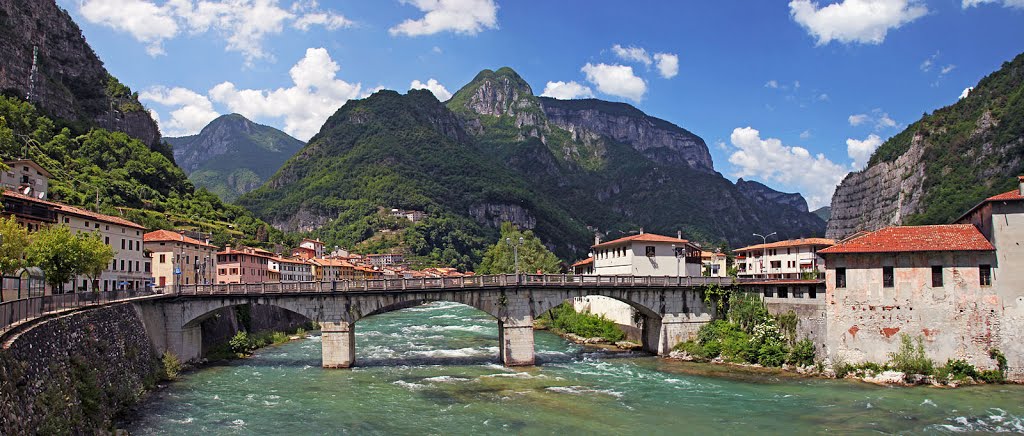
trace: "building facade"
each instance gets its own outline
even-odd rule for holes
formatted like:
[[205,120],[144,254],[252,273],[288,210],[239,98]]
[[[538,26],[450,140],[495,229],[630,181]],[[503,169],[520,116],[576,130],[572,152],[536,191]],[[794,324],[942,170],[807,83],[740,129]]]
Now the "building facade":
[[218,284],[233,283],[255,283],[270,281],[270,275],[269,262],[273,257],[272,253],[263,250],[250,247],[239,247],[235,250],[230,246],[226,246],[224,251],[218,252],[216,260],[217,268],[216,280]]
[[46,200],[48,195],[48,181],[52,174],[32,160],[15,160],[3,162],[10,168],[6,171],[0,172],[0,184],[3,188],[15,191],[21,194],[37,199]]
[[749,246],[733,250],[737,257],[737,261],[742,260],[744,264],[737,268],[739,277],[744,278],[803,279],[818,278],[825,270],[825,261],[817,252],[835,244],[835,240],[822,238],[806,238],[802,239],[787,240]]
[[601,243],[592,246],[594,260],[593,273],[600,275],[678,276],[701,276],[701,251],[699,247],[683,239],[641,232],[640,234]]
[[211,284],[216,282],[217,260],[217,247],[212,245],[205,241],[201,241],[176,232],[165,230],[158,230],[144,234],[144,248],[149,254],[152,264],[152,273],[155,287],[172,287],[178,284]]

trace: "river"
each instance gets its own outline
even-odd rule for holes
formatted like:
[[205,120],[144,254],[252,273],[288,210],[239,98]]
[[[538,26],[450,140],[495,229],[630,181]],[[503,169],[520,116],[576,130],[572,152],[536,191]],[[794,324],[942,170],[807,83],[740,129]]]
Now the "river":
[[188,373],[147,399],[126,427],[134,434],[283,434],[586,434],[797,433],[947,433],[1001,431],[1024,432],[1024,386],[982,386],[953,389],[880,387],[852,381],[806,378],[773,372],[753,373],[712,365],[677,362],[640,354],[624,354],[585,349],[548,332],[536,332],[537,367],[506,369],[497,361],[497,323],[485,313],[453,303],[435,303],[364,319],[357,324],[357,367],[346,370],[320,368],[320,342],[317,336],[261,350],[252,357]]

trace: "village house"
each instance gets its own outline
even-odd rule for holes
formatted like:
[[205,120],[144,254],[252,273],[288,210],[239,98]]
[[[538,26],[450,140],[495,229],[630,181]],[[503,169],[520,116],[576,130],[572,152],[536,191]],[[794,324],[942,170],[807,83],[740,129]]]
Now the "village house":
[[355,266],[346,260],[333,258],[319,258],[311,260],[314,266],[314,279],[320,281],[338,281],[355,279]]
[[703,275],[713,277],[728,277],[727,259],[727,255],[717,250],[715,251],[701,251],[702,271]]
[[827,330],[830,357],[851,362],[871,361],[884,362],[898,347],[900,333],[923,338],[927,354],[934,360],[963,359],[980,368],[992,368],[995,364],[989,356],[989,350],[999,349],[1008,359],[1010,378],[1024,380],[1024,347],[1017,333],[1024,331],[1024,267],[1024,197],[1024,177],[1020,177],[1018,189],[988,198],[969,211],[953,225],[891,227],[855,236],[818,252],[827,259],[826,294],[828,311]]
[[384,253],[386,254],[370,254],[366,255],[366,259],[371,266],[378,268],[378,269],[395,265],[401,265],[404,261],[404,256],[400,254]]
[[0,172],[0,184],[5,188],[36,199],[46,200],[48,191],[48,181],[52,176],[47,170],[31,160],[15,160],[3,162],[10,168],[6,171]]
[[294,257],[300,257],[304,259],[324,258],[324,246],[322,242],[318,240],[305,238],[300,244],[298,248],[293,249],[291,255]]
[[572,274],[579,275],[587,275],[594,274],[594,257],[588,257],[588,258],[578,261],[574,263],[570,266],[570,270]]
[[390,212],[390,216],[397,218],[403,218],[408,220],[414,223],[421,221],[427,217],[426,213],[422,211],[414,210],[405,210],[393,208]]
[[217,253],[216,268],[217,274],[216,279],[218,284],[233,283],[257,283],[271,280],[269,264],[274,255],[268,251],[256,248],[242,246],[234,249],[228,244],[223,251]]
[[289,282],[314,281],[313,264],[303,258],[299,257],[290,259],[284,258],[277,258],[273,259],[280,265],[280,282]]
[[172,287],[179,284],[187,285],[192,284],[210,284],[215,282],[217,266],[217,247],[208,242],[195,239],[176,232],[165,230],[158,230],[144,234],[144,248],[149,254],[152,264],[152,274],[157,287]]
[[738,263],[741,258],[744,262],[738,269],[738,277],[743,278],[800,279],[807,279],[816,278],[825,271],[825,264],[823,258],[817,254],[819,250],[834,245],[835,241],[831,239],[819,238],[805,238],[772,242],[748,246],[734,250]]
[[680,277],[701,276],[701,248],[679,236],[675,238],[649,233],[645,233],[641,230],[640,234],[625,237],[611,241],[598,243],[592,246],[594,261],[593,273],[600,275],[676,276]]

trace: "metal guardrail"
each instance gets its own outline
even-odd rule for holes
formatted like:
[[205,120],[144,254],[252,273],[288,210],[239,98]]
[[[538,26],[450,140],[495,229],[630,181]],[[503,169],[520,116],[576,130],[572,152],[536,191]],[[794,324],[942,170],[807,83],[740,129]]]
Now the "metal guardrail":
[[22,322],[30,320],[45,315],[72,309],[121,301],[126,301],[141,297],[156,295],[153,291],[109,291],[107,292],[84,292],[42,296],[12,300],[0,303],[0,332],[5,332],[10,327]]
[[730,285],[751,280],[725,277],[622,276],[544,274],[507,274],[458,277],[428,278],[392,278],[334,281],[280,282],[180,285],[173,292],[178,295],[255,295],[301,293],[365,292],[464,289],[473,289],[516,286],[527,287],[693,287],[711,284]]

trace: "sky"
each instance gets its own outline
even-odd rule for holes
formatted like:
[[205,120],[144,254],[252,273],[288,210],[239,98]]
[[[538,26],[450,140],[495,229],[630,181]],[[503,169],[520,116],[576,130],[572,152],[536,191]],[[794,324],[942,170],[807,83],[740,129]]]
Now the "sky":
[[380,89],[428,88],[443,102],[481,70],[512,66],[538,94],[565,99],[590,97],[624,102],[695,133],[707,142],[717,171],[731,179],[757,180],[781,191],[803,193],[812,210],[829,204],[836,185],[850,172],[862,168],[876,147],[924,114],[956,102],[970,87],[1024,50],[1024,0],[897,0],[633,1],[629,2],[488,0],[57,0],[82,28],[85,37],[111,73],[138,93],[166,136],[193,135],[218,115],[235,112],[308,141],[325,120],[348,100],[363,98]]

